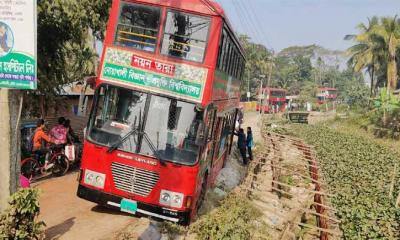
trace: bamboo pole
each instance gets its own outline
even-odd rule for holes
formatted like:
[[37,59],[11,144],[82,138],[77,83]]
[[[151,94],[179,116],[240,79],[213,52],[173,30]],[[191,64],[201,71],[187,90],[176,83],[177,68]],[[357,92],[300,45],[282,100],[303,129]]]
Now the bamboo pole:
[[273,167],[278,168],[292,173],[303,178],[304,179],[306,179],[312,181],[313,183],[317,183],[321,185],[326,186],[326,184],[317,180],[313,179],[312,177],[303,175],[294,170],[289,169],[284,167],[277,166],[275,165],[269,164],[266,166],[270,165],[271,166],[275,166]]
[[392,174],[392,178],[389,192],[389,198],[392,199],[393,197],[393,193],[395,182],[396,173],[397,169],[397,162],[394,167],[394,170]]
[[[300,222],[292,221],[292,223],[308,228],[320,231],[320,232],[324,232],[328,233],[332,235],[341,236],[342,234],[343,233],[334,230],[322,228],[315,226],[307,224],[302,223]],[[283,220],[287,220],[286,216],[282,217],[282,215],[280,216],[277,214],[276,213],[276,217],[281,218]],[[268,210],[270,209],[265,209],[265,211],[269,211],[271,213],[275,213]]]
[[[318,191],[310,190],[304,188],[306,191],[311,193],[318,194],[324,196],[335,197],[335,195],[331,194]],[[294,196],[293,194],[274,187],[272,187],[272,189],[281,191],[281,192],[289,195]],[[286,186],[284,185],[292,187],[294,187],[283,183],[282,183],[275,181],[274,181],[276,184]]]
[[332,221],[336,223],[341,223],[341,221],[335,218],[329,217],[331,216],[321,214],[310,210],[308,209],[302,209],[306,212],[310,214],[311,214],[321,217],[325,218]]

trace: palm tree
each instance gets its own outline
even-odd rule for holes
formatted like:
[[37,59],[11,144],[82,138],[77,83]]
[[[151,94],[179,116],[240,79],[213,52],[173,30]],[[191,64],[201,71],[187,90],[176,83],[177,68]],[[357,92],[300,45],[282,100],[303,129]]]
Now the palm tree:
[[377,69],[378,65],[378,60],[381,60],[383,54],[382,49],[384,46],[376,37],[373,32],[374,28],[379,25],[379,19],[375,16],[368,19],[368,25],[361,23],[356,27],[360,30],[360,34],[356,35],[347,35],[344,40],[352,40],[358,43],[351,47],[347,51],[350,56],[351,56],[348,62],[355,72],[360,72],[365,69],[368,73],[370,77],[371,81],[371,86],[370,93],[372,97],[374,94],[375,84],[375,73]]
[[387,86],[389,90],[395,90],[397,87],[397,77],[398,79],[397,72],[398,72],[397,67],[396,53],[400,46],[400,19],[398,19],[397,16],[393,17],[383,17],[380,24],[374,27],[371,32],[372,32],[374,38],[379,42],[384,43],[385,47],[384,49],[385,55],[387,62]]

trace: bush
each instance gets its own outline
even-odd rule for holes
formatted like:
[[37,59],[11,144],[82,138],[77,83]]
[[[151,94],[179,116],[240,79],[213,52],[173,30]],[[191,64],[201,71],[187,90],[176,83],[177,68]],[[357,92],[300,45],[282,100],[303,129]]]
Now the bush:
[[195,233],[198,239],[210,239],[214,240],[231,239],[268,239],[266,234],[260,231],[266,227],[261,222],[262,213],[250,203],[248,199],[239,196],[235,194],[230,194],[223,201],[221,206],[209,214],[202,217],[191,227],[191,231]]
[[13,240],[38,240],[44,238],[44,233],[43,229],[45,225],[43,222],[37,222],[36,219],[39,213],[38,191],[34,189],[23,189],[14,194],[9,202],[9,207],[0,218],[0,239]]

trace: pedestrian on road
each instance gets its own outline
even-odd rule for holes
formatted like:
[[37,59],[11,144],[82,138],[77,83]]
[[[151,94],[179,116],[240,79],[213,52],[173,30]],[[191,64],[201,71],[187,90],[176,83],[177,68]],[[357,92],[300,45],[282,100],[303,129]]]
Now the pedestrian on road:
[[249,159],[252,160],[253,160],[252,147],[253,149],[254,144],[253,140],[253,136],[251,127],[247,127],[247,140],[246,138],[247,151],[249,155]]
[[244,132],[243,128],[239,128],[239,131],[235,133],[234,134],[239,137],[237,142],[239,150],[243,160],[243,164],[246,165],[247,165],[246,142],[246,136]]

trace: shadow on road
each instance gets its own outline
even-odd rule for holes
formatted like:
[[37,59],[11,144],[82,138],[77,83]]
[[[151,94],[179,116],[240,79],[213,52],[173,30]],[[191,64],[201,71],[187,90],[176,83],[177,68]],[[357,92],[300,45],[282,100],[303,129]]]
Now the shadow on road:
[[73,218],[70,218],[61,223],[47,229],[46,228],[45,235],[45,240],[54,240],[58,239],[64,235],[64,234],[70,230],[75,223],[75,217],[71,217]]
[[99,205],[95,206],[90,210],[97,213],[101,213],[115,215],[124,216],[128,216],[138,218],[140,218],[140,216],[135,215],[126,213],[116,210]]

